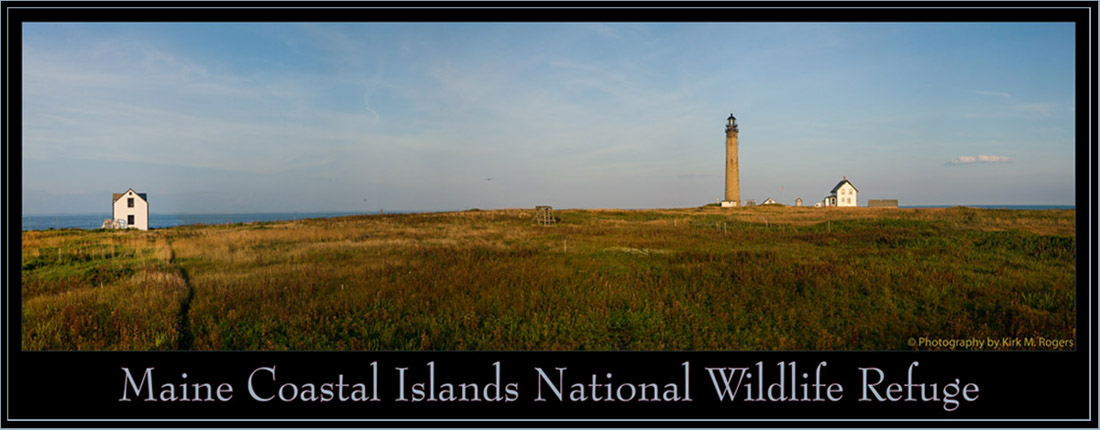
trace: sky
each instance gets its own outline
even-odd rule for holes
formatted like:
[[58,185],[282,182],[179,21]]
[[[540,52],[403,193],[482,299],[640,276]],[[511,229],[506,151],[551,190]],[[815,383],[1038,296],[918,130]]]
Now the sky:
[[372,23],[202,23],[23,23],[22,214],[109,213],[111,194],[133,189],[148,195],[152,213],[353,212],[522,208],[548,204],[556,208],[665,208],[701,206],[724,196],[725,120],[731,113],[738,118],[741,199],[818,202],[845,176],[858,188],[861,206],[869,199],[898,199],[901,205],[1010,204],[1074,204],[1074,26],[1069,23],[686,23]]

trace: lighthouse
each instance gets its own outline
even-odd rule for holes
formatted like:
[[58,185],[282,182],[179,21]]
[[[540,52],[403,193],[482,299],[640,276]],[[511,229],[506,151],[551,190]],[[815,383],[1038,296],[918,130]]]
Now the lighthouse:
[[740,200],[738,156],[738,128],[735,117],[731,114],[727,119],[726,130],[726,170],[725,197],[721,204],[722,207],[741,207]]

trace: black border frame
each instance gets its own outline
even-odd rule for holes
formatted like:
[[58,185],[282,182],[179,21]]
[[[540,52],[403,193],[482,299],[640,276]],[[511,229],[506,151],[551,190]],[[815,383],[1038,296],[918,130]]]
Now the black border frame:
[[[618,3],[525,3],[517,5],[494,3],[378,3],[367,5],[337,2],[256,4],[211,2],[134,4],[127,2],[16,2],[4,4],[4,173],[5,310],[3,352],[4,385],[2,410],[3,426],[49,427],[53,426],[126,427],[211,425],[275,427],[292,426],[549,426],[578,425],[647,427],[652,426],[917,426],[936,425],[1012,427],[1022,426],[1097,427],[1096,272],[1096,75],[1097,1],[1087,2],[1024,2],[1003,4],[939,2],[843,3],[801,2],[779,3],[645,3],[628,7]],[[1073,352],[826,352],[804,351],[758,352],[376,352],[25,352],[20,350],[21,314],[19,262],[16,213],[21,213],[21,166],[11,160],[21,160],[20,128],[21,82],[19,55],[22,23],[40,21],[170,22],[175,21],[242,22],[341,22],[361,20],[403,22],[635,22],[639,21],[736,22],[1074,22],[1077,28],[1076,183],[1078,257],[1077,312],[1078,348]],[[277,363],[307,379],[324,379],[324,369],[302,370],[312,366],[354,370],[356,365],[371,360],[413,368],[429,361],[475,370],[498,360],[507,368],[570,366],[585,375],[607,369],[629,375],[645,371],[647,365],[658,363],[667,371],[651,379],[670,381],[679,370],[677,363],[690,359],[693,367],[735,362],[739,365],[796,360],[801,366],[826,361],[838,368],[872,365],[886,369],[903,368],[916,359],[933,373],[976,375],[987,385],[1027,397],[1021,401],[995,403],[977,412],[944,416],[927,410],[915,416],[906,407],[834,405],[847,417],[829,418],[828,413],[803,421],[787,415],[800,409],[783,405],[736,412],[751,415],[727,420],[728,406],[714,403],[695,410],[700,421],[657,407],[573,407],[573,411],[539,406],[512,410],[484,408],[477,417],[461,418],[461,411],[445,407],[395,409],[410,419],[331,420],[317,417],[333,413],[362,416],[365,409],[253,408],[246,403],[223,408],[149,408],[132,418],[91,418],[109,408],[116,389],[118,374],[102,372],[119,366],[189,368],[238,381],[241,370]],[[995,419],[1007,409],[1013,413],[1036,412],[1038,417],[1028,421]],[[1087,408],[1087,414],[1061,416],[1067,401]],[[265,421],[239,417],[246,414],[288,414]],[[73,412],[87,414],[72,421],[48,417]],[[438,421],[423,414],[451,413]],[[564,413],[576,418],[546,422]],[[43,376],[44,369],[70,368]],[[43,384],[27,379],[27,373],[40,377]],[[210,420],[187,420],[201,413]],[[1052,377],[1060,383],[1030,379]],[[707,419],[707,410],[718,411]]]

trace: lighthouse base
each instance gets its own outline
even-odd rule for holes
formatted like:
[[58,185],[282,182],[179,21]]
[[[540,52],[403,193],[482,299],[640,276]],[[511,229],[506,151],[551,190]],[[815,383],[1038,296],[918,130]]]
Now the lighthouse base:
[[729,207],[736,207],[740,206],[738,201],[728,200],[724,200],[720,202],[720,206],[724,208]]

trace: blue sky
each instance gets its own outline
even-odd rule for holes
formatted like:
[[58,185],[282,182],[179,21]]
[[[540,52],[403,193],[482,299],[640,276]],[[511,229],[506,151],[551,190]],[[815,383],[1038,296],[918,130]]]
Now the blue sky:
[[677,24],[582,23],[462,24],[72,24],[28,23],[23,25],[23,214],[109,212],[110,194],[131,188],[148,194],[153,213],[422,210],[519,207],[642,208],[699,206],[724,195],[724,120],[731,112],[739,119],[742,199],[818,202],[845,175],[860,189],[860,200],[895,197],[903,205],[968,204],[1074,204],[1074,29],[1072,24],[815,24],[751,23]]

